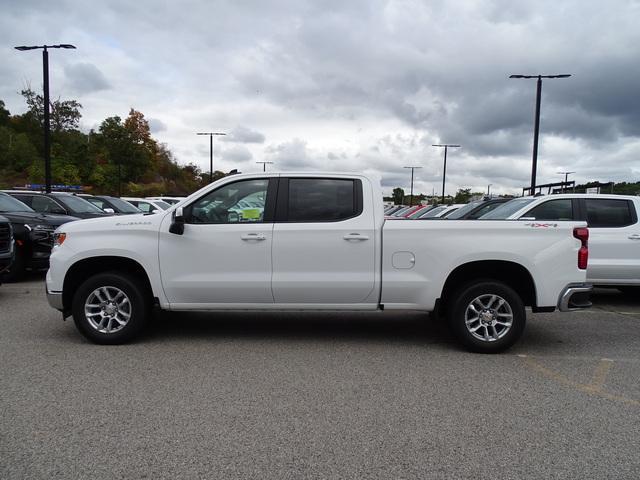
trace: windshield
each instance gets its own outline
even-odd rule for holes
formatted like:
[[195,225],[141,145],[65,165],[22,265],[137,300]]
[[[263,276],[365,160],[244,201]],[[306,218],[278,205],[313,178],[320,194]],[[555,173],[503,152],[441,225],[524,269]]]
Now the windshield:
[[534,198],[521,198],[517,199],[514,199],[507,202],[494,209],[494,210],[480,217],[480,219],[487,219],[502,220],[506,219],[525,206],[529,204],[534,201]]
[[114,197],[104,197],[107,201],[118,209],[122,213],[142,213],[140,209],[137,208],[131,204],[118,198]]
[[161,200],[153,200],[153,204],[158,206],[165,210],[169,209],[172,206],[167,203]]
[[447,208],[449,208],[446,206],[439,206],[427,212],[418,218],[429,218],[433,217],[437,215]]
[[71,195],[56,195],[55,198],[59,201],[63,203],[67,208],[73,212],[78,213],[98,213],[105,214],[101,209],[89,202],[79,197]]
[[449,215],[445,218],[452,219],[459,219],[465,216],[469,212],[476,208],[478,206],[484,202],[480,201],[475,201],[477,202],[472,202],[454,211]]
[[20,201],[4,193],[0,193],[0,212],[34,212],[34,210]]

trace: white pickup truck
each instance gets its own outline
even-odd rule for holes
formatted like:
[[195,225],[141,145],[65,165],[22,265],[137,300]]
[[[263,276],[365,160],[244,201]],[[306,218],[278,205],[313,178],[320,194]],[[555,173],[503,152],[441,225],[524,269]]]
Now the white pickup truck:
[[90,219],[65,224],[57,230],[46,281],[48,301],[66,317],[72,315],[79,332],[95,343],[116,344],[131,340],[148,321],[153,304],[165,310],[399,310],[438,311],[445,315],[456,337],[472,351],[498,352],[512,345],[522,334],[526,321],[525,305],[537,313],[587,307],[590,285],[585,283],[588,233],[585,222],[478,222],[458,221],[436,222],[384,222],[381,184],[376,177],[360,174],[313,173],[231,175],[207,186],[163,213]]

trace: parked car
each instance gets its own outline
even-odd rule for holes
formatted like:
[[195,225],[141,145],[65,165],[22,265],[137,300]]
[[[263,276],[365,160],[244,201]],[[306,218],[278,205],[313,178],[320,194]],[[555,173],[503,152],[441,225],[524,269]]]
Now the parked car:
[[91,203],[106,213],[115,214],[138,214],[143,213],[142,211],[130,203],[117,197],[102,195],[93,195],[79,194],[78,196]]
[[446,217],[447,219],[454,220],[463,220],[461,219],[469,220],[476,219],[493,210],[504,203],[506,203],[510,199],[500,198],[493,199],[489,199],[471,202],[456,210]]
[[397,205],[389,208],[384,211],[385,216],[390,216],[394,213],[402,209],[406,208],[406,206],[402,205]]
[[4,275],[5,281],[13,281],[21,278],[26,270],[36,270],[47,269],[49,265],[49,258],[53,242],[53,232],[59,226],[78,218],[64,215],[44,214],[36,212],[28,206],[9,195],[0,192],[0,214],[11,222],[15,244],[15,257],[13,263]]
[[632,196],[597,194],[558,194],[547,196],[517,198],[510,201],[481,217],[481,220],[512,219],[525,221],[537,229],[556,228],[560,221],[585,221],[589,227],[589,259],[587,273],[587,280],[595,285],[606,286],[614,286],[627,291],[632,291],[634,287],[640,287],[640,226],[638,217],[640,212],[640,197]]
[[[69,224],[58,229],[46,282],[48,302],[66,316],[72,315],[79,331],[91,341],[111,345],[131,340],[146,325],[153,305],[169,310],[415,310],[431,313],[439,304],[457,338],[471,350],[485,352],[503,351],[517,340],[526,325],[525,305],[538,312],[587,307],[590,288],[586,283],[586,222],[559,222],[557,228],[534,231],[521,222],[408,222],[383,220],[382,189],[376,178],[361,174],[267,173],[223,177],[190,196],[179,207],[129,223],[115,217]],[[261,198],[264,216],[243,218],[236,212],[243,200]]]
[[160,200],[153,200],[141,198],[133,197],[121,197],[121,199],[128,202],[140,210],[144,213],[159,213],[170,208],[170,205]]
[[89,202],[73,194],[61,192],[46,193],[26,191],[4,191],[19,200],[37,212],[72,216],[80,219],[104,217],[110,215]]
[[159,197],[145,197],[146,199],[151,200],[159,200],[164,202],[170,205],[171,206],[178,203],[187,197],[183,197],[161,196]]
[[0,284],[3,276],[2,274],[10,268],[13,262],[15,253],[13,230],[10,222],[6,217],[0,216]]
[[452,205],[441,205],[435,208],[430,210],[423,214],[417,218],[421,220],[428,219],[441,219],[452,213],[463,206],[465,204],[454,204]]
[[419,209],[413,212],[407,216],[405,218],[413,220],[416,219],[425,214],[429,211],[435,208],[437,208],[437,205],[425,205],[427,206],[423,206]]

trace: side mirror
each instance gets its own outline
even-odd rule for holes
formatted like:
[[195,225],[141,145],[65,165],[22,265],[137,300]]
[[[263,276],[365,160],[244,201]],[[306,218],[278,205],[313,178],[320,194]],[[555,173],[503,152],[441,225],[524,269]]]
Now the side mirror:
[[151,213],[156,214],[162,213],[163,211],[164,210],[157,209],[153,209],[151,212]]
[[113,214],[115,214],[115,210],[112,208],[105,208],[102,210],[106,213]]
[[182,207],[178,207],[173,213],[172,223],[171,224],[169,230],[170,233],[178,235],[183,235],[185,226],[185,221]]

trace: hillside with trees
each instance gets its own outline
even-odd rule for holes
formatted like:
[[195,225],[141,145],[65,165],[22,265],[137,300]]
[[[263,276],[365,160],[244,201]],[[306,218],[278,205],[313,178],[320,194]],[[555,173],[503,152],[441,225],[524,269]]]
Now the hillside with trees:
[[[191,193],[208,183],[208,172],[205,176],[195,164],[179,165],[166,145],[159,142],[151,136],[148,122],[142,112],[131,109],[126,119],[115,116],[104,119],[96,131],[85,133],[79,130],[82,105],[74,100],[59,100],[51,101],[51,155],[53,184],[82,185],[94,193],[118,195],[119,177],[123,195],[143,196],[164,194],[181,195]],[[43,98],[28,88],[21,92],[28,110],[23,114],[13,115],[5,108],[5,103],[0,99],[0,188],[10,188],[30,183],[44,184]],[[221,172],[215,172],[214,179],[225,175]]]

